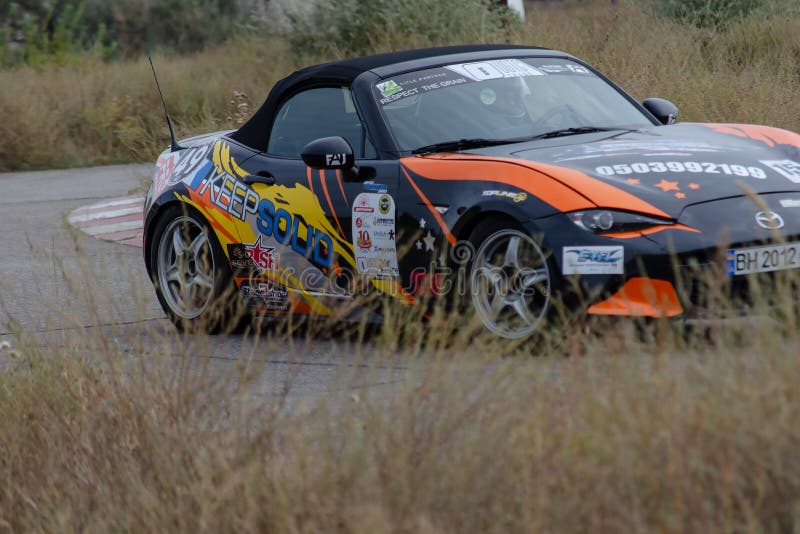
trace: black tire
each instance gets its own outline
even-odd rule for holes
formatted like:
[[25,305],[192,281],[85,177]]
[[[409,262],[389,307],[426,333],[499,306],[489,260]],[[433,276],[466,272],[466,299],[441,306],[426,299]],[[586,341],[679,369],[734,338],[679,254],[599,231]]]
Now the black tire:
[[481,320],[485,329],[497,336],[514,340],[525,339],[540,331],[550,316],[552,308],[553,288],[556,274],[550,253],[541,244],[541,239],[531,236],[511,219],[494,217],[483,221],[474,228],[469,237],[474,254],[469,264],[465,286],[471,311]]
[[204,218],[193,208],[185,204],[174,204],[165,208],[158,218],[150,241],[148,258],[151,278],[159,301],[166,314],[180,331],[203,332],[213,334],[237,330],[249,321],[249,316],[236,289],[229,263],[214,233]]

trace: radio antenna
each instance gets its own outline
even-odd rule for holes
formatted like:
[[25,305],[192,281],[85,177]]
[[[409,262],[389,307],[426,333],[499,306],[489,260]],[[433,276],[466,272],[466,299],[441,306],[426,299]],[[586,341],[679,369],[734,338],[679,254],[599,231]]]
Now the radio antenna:
[[160,86],[154,66],[151,57],[147,55],[153,73],[155,82],[162,104],[168,128],[170,133],[171,145],[171,151],[173,152],[184,149],[184,147],[180,146],[176,140],[171,119],[168,113],[164,96]]

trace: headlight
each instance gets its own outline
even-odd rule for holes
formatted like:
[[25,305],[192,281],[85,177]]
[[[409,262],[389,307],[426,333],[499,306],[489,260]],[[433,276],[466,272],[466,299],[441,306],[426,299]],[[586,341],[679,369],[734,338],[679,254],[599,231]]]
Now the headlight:
[[609,210],[588,210],[586,211],[573,212],[568,214],[573,223],[585,230],[598,234],[630,232],[640,231],[654,226],[669,225],[675,224],[675,220],[653,217],[635,213]]

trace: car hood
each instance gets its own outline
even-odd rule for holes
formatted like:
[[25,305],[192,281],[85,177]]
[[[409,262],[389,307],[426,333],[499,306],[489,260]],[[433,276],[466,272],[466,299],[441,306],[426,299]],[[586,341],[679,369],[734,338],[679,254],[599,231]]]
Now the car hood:
[[633,196],[676,219],[687,206],[723,198],[800,190],[800,135],[783,130],[761,126],[687,123],[639,130],[633,132],[617,131],[578,135],[471,151],[477,157],[513,161],[536,170],[576,191],[599,207],[619,207],[620,202],[608,202],[617,190],[621,199]]

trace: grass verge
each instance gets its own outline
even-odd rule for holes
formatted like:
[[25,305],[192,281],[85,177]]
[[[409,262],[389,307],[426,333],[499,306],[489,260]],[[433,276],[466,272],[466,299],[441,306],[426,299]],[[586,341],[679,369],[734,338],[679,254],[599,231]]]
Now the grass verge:
[[[747,322],[686,333],[660,321],[638,325],[629,320],[567,325],[549,333],[551,343],[510,345],[486,335],[472,335],[457,318],[439,316],[436,328],[422,326],[411,312],[395,311],[370,340],[321,336],[336,352],[323,397],[307,392],[303,364],[318,365],[319,340],[276,332],[232,338],[238,350],[221,364],[209,356],[215,346],[232,339],[180,335],[164,324],[122,326],[120,313],[142,308],[143,295],[108,295],[92,281],[91,268],[59,270],[80,309],[86,309],[95,323],[112,323],[104,328],[64,328],[49,336],[15,325],[14,347],[2,347],[5,362],[0,373],[0,507],[0,525],[12,531],[351,531],[355,532],[706,531],[793,531],[800,514],[800,392],[800,346],[791,293],[782,291],[780,321]],[[71,310],[50,315],[63,327],[78,319]]]
[[[558,4],[554,7],[537,6],[530,10],[526,25],[509,27],[505,33],[467,34],[448,27],[425,36],[397,31],[392,33],[393,48],[498,40],[556,48],[585,58],[639,99],[657,95],[673,100],[681,108],[681,120],[759,123],[800,131],[800,76],[800,26],[796,12],[765,14],[736,20],[715,31],[655,18],[629,0],[611,5],[605,1]],[[66,60],[64,64],[0,71],[0,170],[11,170],[153,160],[168,141],[157,95],[145,59],[107,64],[89,54]],[[286,40],[276,37],[243,37],[189,56],[156,56],[155,61],[180,136],[237,127],[259,107],[274,82],[304,64],[335,59],[346,53],[330,51],[297,59]]]

